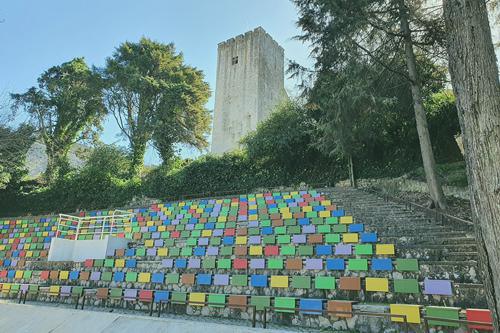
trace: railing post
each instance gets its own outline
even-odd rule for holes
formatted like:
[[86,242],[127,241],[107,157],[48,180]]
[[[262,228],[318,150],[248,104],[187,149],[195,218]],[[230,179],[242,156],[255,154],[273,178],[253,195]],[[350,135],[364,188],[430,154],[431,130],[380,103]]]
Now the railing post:
[[102,241],[104,234],[105,224],[107,216],[104,216],[102,223],[101,234],[100,238]]

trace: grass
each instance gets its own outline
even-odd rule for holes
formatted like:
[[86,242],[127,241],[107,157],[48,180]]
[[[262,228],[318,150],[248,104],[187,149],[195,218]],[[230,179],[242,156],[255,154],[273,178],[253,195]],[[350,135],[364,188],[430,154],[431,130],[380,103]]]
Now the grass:
[[[444,164],[437,164],[437,170],[438,174],[443,185],[462,187],[467,187],[468,185],[465,162],[461,161],[459,162],[450,163]],[[408,178],[421,181],[426,181],[424,171],[422,166],[417,169],[412,171],[407,174]]]

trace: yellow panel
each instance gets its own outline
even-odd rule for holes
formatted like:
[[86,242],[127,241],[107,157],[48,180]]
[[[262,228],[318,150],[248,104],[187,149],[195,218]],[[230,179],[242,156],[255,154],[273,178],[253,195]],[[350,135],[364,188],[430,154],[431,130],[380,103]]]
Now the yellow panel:
[[185,206],[185,202],[182,201],[178,203],[178,206]]
[[192,209],[198,209],[198,205],[196,204],[192,205],[189,207]]
[[395,253],[395,248],[394,244],[376,244],[376,254],[379,255],[394,255]]
[[386,278],[368,278],[368,276],[365,280],[366,286],[366,291],[376,291],[387,292],[389,291],[388,284],[388,279]]
[[217,220],[219,222],[226,222],[227,218],[226,216],[219,216]]
[[344,233],[343,236],[343,242],[346,243],[358,243],[359,239],[359,237],[358,233]]
[[60,290],[60,286],[50,286],[49,289],[49,293],[54,294],[58,294]]
[[145,247],[149,247],[150,248],[154,246],[154,240],[150,239],[149,239],[145,241]]
[[249,254],[252,255],[262,255],[262,246],[250,246]]
[[197,211],[195,212],[200,214],[204,212],[204,209],[202,208],[198,208],[195,210]]
[[[3,245],[0,245],[0,251],[4,251],[5,249],[5,245],[1,244]],[[28,245],[27,243],[26,245]]]
[[19,271],[16,271],[15,275],[15,279],[22,279],[24,271],[17,270]]
[[251,204],[253,205],[249,205],[249,209],[251,210],[258,209],[258,206],[255,204]]
[[202,237],[210,237],[212,234],[212,230],[202,230]]
[[27,251],[26,253],[26,257],[32,257],[33,255],[33,251]]
[[286,212],[282,214],[282,218],[285,219],[289,219],[293,218],[293,217],[292,213],[288,212]]
[[[206,293],[195,293],[191,292],[189,295],[189,301],[192,302],[203,302],[204,304],[206,297]],[[190,305],[195,306],[205,306],[202,304],[196,304],[190,303]]]
[[123,259],[116,259],[115,262],[115,267],[119,268],[123,268],[125,265],[125,260]]
[[331,211],[320,211],[319,213],[319,217],[330,217],[331,215]]
[[168,248],[158,248],[157,253],[158,256],[168,256]]
[[238,207],[239,206],[239,202],[231,202],[230,206],[233,207]]
[[298,191],[294,191],[290,192],[290,195],[298,195],[299,194]]
[[44,232],[42,232],[42,236],[46,237],[47,235],[48,237],[48,232],[46,231]]
[[[412,323],[421,324],[420,309],[420,305],[396,304],[390,304],[390,313],[397,315],[406,315],[407,323]],[[399,317],[391,317],[391,320],[395,322],[403,322],[403,318]]]
[[149,221],[145,224],[148,226],[154,226],[154,221]]
[[127,226],[126,228],[125,226],[125,232],[128,233],[132,232],[132,227]]
[[18,237],[25,237],[25,233],[20,233],[20,236]]
[[291,195],[289,194],[287,195],[283,195],[283,199],[291,199]]
[[257,199],[258,198],[262,198],[263,197],[263,193],[259,193],[255,195]]
[[[8,238],[8,243],[11,244],[13,244],[14,240],[15,239],[11,238],[9,240]],[[47,233],[48,234],[44,236],[46,236],[49,234]]]
[[339,221],[340,221],[341,224],[352,224],[353,222],[353,217],[351,216],[341,216]]
[[272,275],[271,278],[271,287],[278,288],[288,288],[288,284],[289,278],[288,276],[278,276]]
[[150,278],[151,274],[150,273],[142,272],[143,273],[139,273],[138,278],[138,282],[141,283],[148,283],[150,282]]
[[218,199],[217,198],[216,203],[222,204],[223,202],[223,200],[222,199]]
[[321,200],[321,205],[326,206],[332,205],[331,204],[331,200],[323,200],[322,202]]
[[166,231],[166,226],[164,225],[160,225],[162,226],[158,226],[158,232],[161,232]]
[[290,211],[289,208],[290,207],[283,207],[278,210],[282,213],[286,213]]
[[248,220],[251,221],[256,221],[258,219],[258,215],[256,214],[252,214],[248,216]]
[[303,208],[302,206],[302,211],[305,212],[312,212],[312,206],[304,206]]
[[235,244],[238,245],[243,245],[247,244],[247,236],[237,236],[236,239]]
[[60,271],[59,275],[59,279],[62,280],[67,280],[69,276],[69,271]]
[[4,283],[2,287],[2,291],[5,292],[10,290],[11,286],[11,284],[9,283]]

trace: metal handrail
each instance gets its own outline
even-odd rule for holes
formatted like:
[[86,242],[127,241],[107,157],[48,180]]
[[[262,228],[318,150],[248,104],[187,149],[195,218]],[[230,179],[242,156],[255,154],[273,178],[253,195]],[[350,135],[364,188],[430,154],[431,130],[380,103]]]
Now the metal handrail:
[[437,317],[423,316],[423,320],[425,331],[425,332],[430,333],[429,325],[428,321],[433,321],[431,320],[443,322],[456,323],[460,325],[460,326],[465,325],[479,325],[493,328],[494,326],[492,322],[487,322],[473,321],[461,319],[450,319]]

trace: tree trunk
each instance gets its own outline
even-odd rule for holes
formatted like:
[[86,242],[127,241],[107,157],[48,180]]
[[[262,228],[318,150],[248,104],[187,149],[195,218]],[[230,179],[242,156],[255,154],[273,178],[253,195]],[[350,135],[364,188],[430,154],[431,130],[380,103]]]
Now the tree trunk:
[[444,15],[447,32],[447,46],[449,58],[449,69],[455,94],[457,98],[457,105],[461,127],[467,168],[472,210],[478,246],[480,269],[488,303],[493,314],[496,332],[500,332],[500,161],[500,85],[495,53],[492,41],[485,0],[443,0]]
[[144,163],[144,157],[146,149],[146,143],[139,139],[136,140],[131,142],[131,146],[132,154],[131,163],[129,172],[131,177],[136,177],[140,176]]
[[417,129],[425,174],[430,196],[435,207],[441,209],[446,209],[446,203],[444,195],[436,170],[436,164],[434,156],[426,117],[426,113],[423,106],[420,80],[417,72],[415,55],[413,49],[413,44],[408,19],[408,10],[405,4],[404,0],[399,0],[399,8],[401,32],[404,36],[404,42],[406,61],[411,87],[412,96],[414,103],[414,109]]
[[349,155],[348,159],[349,165],[349,172],[350,186],[354,188],[357,188],[357,183],[354,171],[354,165],[352,155]]

